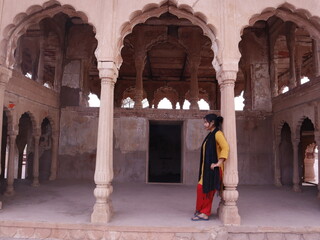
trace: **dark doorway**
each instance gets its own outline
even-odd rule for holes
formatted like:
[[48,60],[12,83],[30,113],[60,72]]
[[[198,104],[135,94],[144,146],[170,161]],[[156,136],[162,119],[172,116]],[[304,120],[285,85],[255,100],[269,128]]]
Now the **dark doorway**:
[[280,149],[280,159],[281,179],[281,183],[284,185],[292,185],[293,183],[293,150],[291,136],[291,131],[290,126],[286,123],[284,123],[284,124],[281,131],[281,142],[279,147]]
[[178,122],[170,123],[150,122],[149,141],[149,161],[148,182],[167,183],[181,183],[181,128],[182,124]]

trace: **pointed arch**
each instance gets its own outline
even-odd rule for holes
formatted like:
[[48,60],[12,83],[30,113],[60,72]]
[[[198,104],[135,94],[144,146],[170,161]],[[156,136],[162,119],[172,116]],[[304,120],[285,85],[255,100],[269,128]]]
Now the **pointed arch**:
[[22,113],[19,118],[18,120],[18,124],[20,120],[23,115],[26,114],[30,117],[31,122],[32,126],[32,134],[35,134],[38,130],[39,132],[40,127],[39,129],[39,125],[36,119],[36,118],[32,112],[28,111],[27,111],[23,113]]
[[279,137],[281,136],[281,132],[284,125],[284,124],[288,124],[288,125],[290,128],[291,130],[290,122],[286,120],[282,119],[282,120],[277,122],[277,123],[274,124],[274,129],[275,129],[274,131],[275,135]]
[[52,129],[52,133],[58,131],[56,123],[53,117],[49,115],[48,115],[43,118],[42,119],[41,124],[45,119],[49,119],[48,120],[50,124]]
[[293,129],[295,134],[295,137],[300,137],[300,133],[301,127],[302,126],[304,121],[307,119],[309,119],[313,125],[314,129],[315,132],[315,124],[314,124],[315,122],[313,118],[305,115],[303,115],[303,116],[299,118],[298,123],[297,121],[295,129]]

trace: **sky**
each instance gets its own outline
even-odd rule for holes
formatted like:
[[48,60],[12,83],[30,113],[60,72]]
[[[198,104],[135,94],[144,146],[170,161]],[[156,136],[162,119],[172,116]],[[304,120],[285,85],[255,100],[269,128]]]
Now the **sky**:
[[[99,107],[100,105],[100,101],[97,96],[97,95],[90,93],[89,96],[89,106],[92,107]],[[243,91],[240,96],[236,97],[235,98],[235,110],[243,110],[244,105],[243,102],[244,101],[243,96]],[[165,99],[161,100],[158,106],[158,109],[171,109],[172,107],[170,102],[168,99],[164,98]],[[198,102],[200,110],[209,110],[209,105],[202,99]],[[183,109],[189,109],[190,104],[189,101],[185,101],[183,107]],[[179,107],[178,103],[176,109],[180,109],[180,105]]]

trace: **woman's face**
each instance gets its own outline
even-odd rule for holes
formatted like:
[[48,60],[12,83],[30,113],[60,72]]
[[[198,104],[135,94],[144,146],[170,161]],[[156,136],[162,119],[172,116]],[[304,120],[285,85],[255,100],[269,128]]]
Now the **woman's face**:
[[208,120],[204,119],[204,125],[205,129],[210,131],[211,130],[214,128],[214,123],[212,122],[210,123],[206,121]]

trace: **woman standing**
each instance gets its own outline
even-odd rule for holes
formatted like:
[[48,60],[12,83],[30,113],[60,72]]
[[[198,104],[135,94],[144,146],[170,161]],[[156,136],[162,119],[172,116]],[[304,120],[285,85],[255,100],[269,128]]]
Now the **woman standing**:
[[196,211],[193,218],[191,220],[195,221],[199,221],[208,220],[211,213],[212,203],[214,195],[216,191],[222,190],[223,162],[228,158],[229,150],[229,146],[220,128],[223,121],[222,117],[215,114],[209,114],[204,117],[204,126],[209,132],[202,144],[201,148],[201,152],[199,174],[199,179],[197,187],[197,192]]

